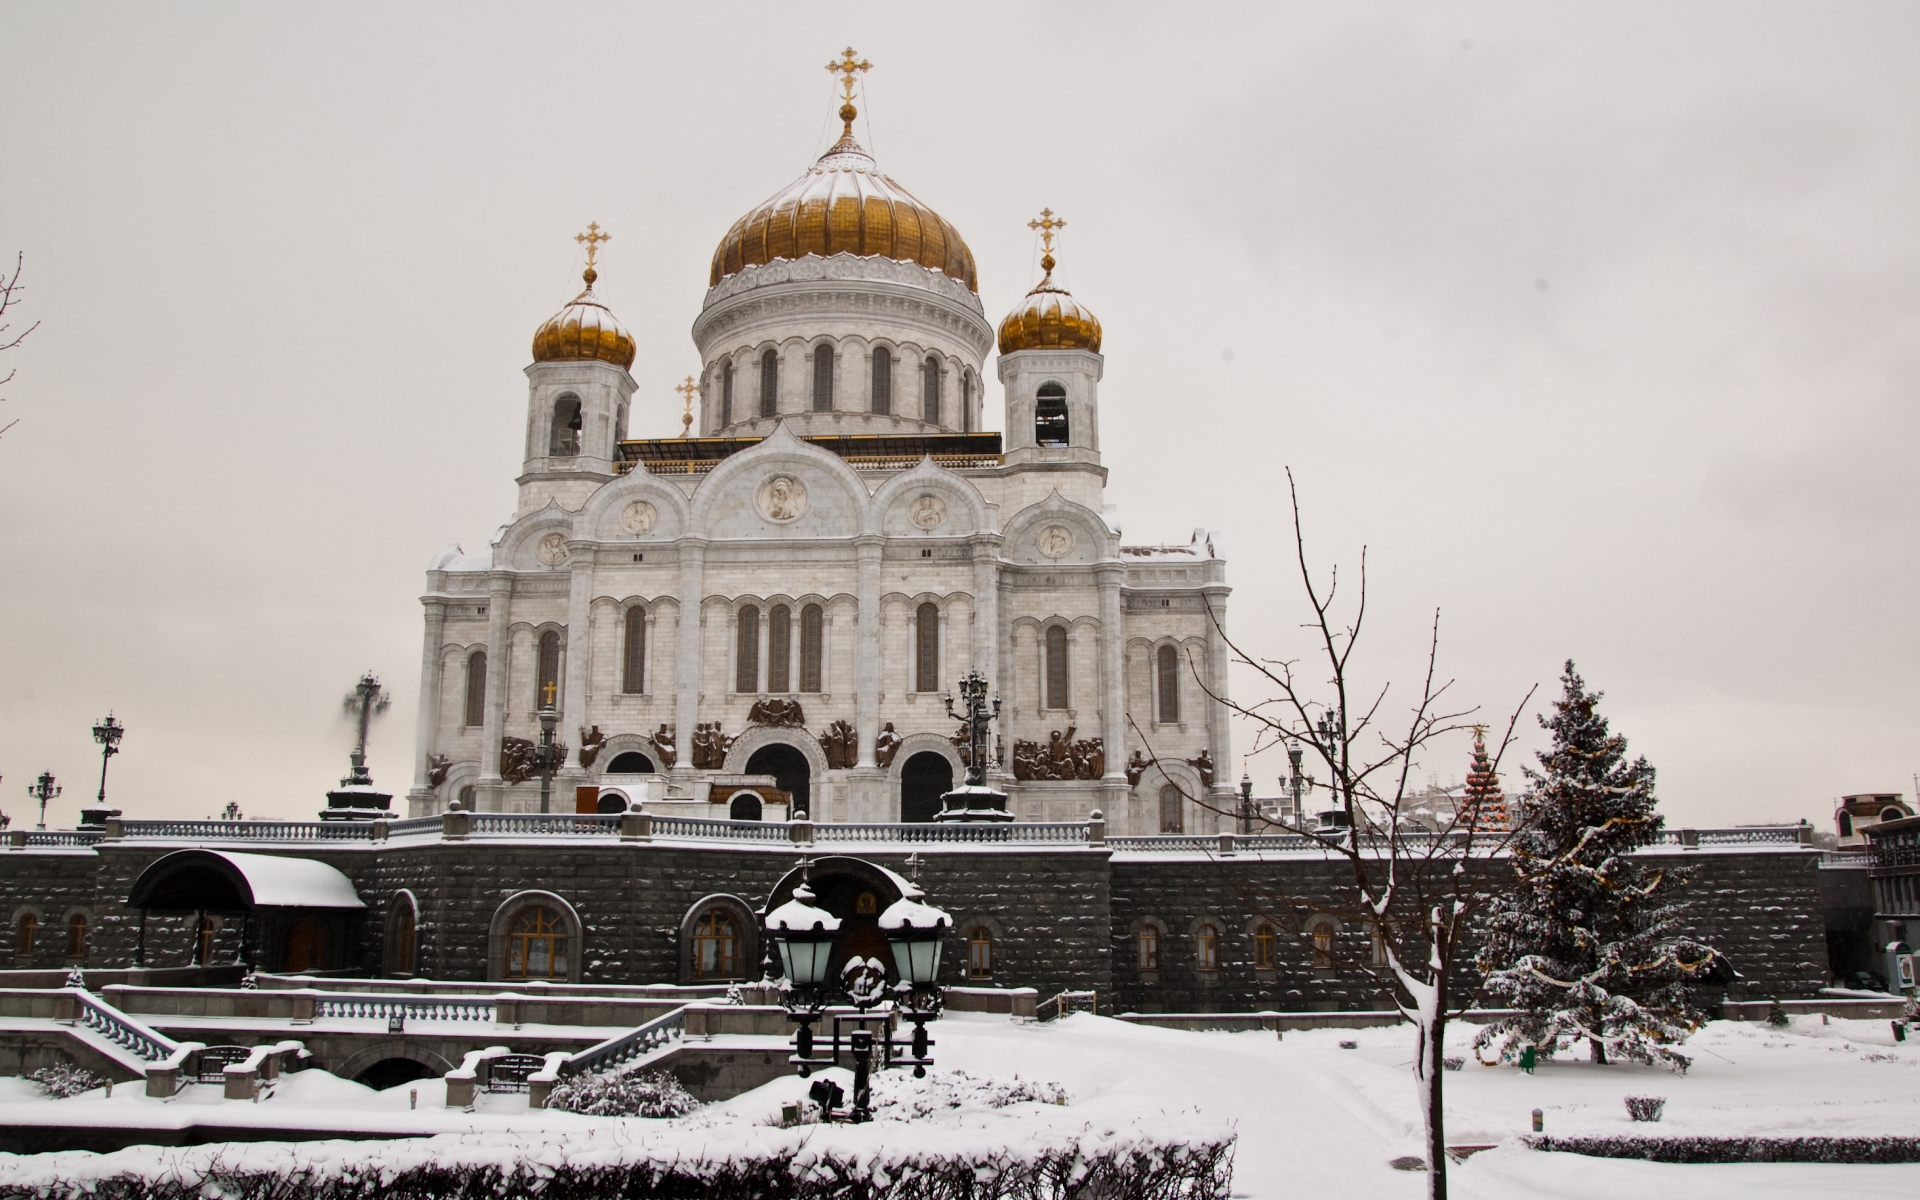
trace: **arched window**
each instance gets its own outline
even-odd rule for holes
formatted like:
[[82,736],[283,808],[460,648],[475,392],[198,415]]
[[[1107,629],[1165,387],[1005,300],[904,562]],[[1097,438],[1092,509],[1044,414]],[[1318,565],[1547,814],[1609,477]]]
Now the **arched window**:
[[1140,971],[1153,971],[1158,969],[1158,932],[1153,926],[1142,926],[1137,935],[1137,966]]
[[1333,965],[1334,926],[1326,921],[1313,925],[1311,932],[1312,964],[1315,969],[1330,969]]
[[814,355],[813,390],[812,407],[814,412],[827,412],[833,410],[834,360],[834,352],[831,346],[823,343],[816,348]]
[[505,973],[509,979],[567,979],[568,967],[565,928],[558,914],[545,907],[533,905],[515,916],[508,935]]
[[723,364],[721,372],[721,405],[720,424],[724,426],[732,423],[734,378],[735,372],[733,364],[730,360]]
[[879,414],[889,414],[891,410],[891,389],[893,369],[893,362],[890,350],[885,347],[875,348],[872,361],[872,412]]
[[748,605],[739,611],[737,622],[736,674],[735,691],[739,693],[754,693],[758,692],[759,668],[759,610]]
[[1067,630],[1062,626],[1056,625],[1048,628],[1045,635],[1045,686],[1046,694],[1044,707],[1051,709],[1065,709],[1069,706],[1068,643]]
[[983,926],[976,926],[967,934],[968,954],[968,977],[974,979],[991,979],[993,971],[993,941],[991,931]]
[[1854,830],[1851,815],[1843,809],[1838,815],[1838,826],[1840,836],[1845,837],[1852,836]]
[[560,679],[560,637],[558,633],[550,630],[541,635],[538,645],[538,667],[534,705],[536,709],[549,705],[558,708]]
[[777,414],[778,377],[778,354],[772,349],[768,349],[761,355],[760,370],[759,416],[764,417],[771,417]]
[[626,694],[640,694],[644,692],[646,624],[646,611],[638,606],[628,609],[625,620],[625,634],[622,677],[622,692]]
[[823,609],[818,605],[808,605],[803,608],[801,616],[800,675],[800,688],[801,692],[818,693],[823,690],[823,662],[824,620]]
[[941,395],[941,366],[937,357],[929,355],[922,367],[923,385],[923,420],[930,423],[938,424],[940,419]]
[[1069,440],[1069,424],[1065,389],[1059,385],[1050,383],[1041,386],[1037,392],[1035,412],[1035,442],[1040,445],[1066,445]]
[[1163,723],[1177,723],[1180,719],[1179,672],[1179,655],[1172,645],[1162,645],[1157,652],[1157,673],[1159,720]]
[[19,916],[16,928],[16,939],[15,954],[17,958],[28,958],[34,953],[38,922],[38,915],[30,911]]
[[468,655],[465,703],[464,723],[467,727],[478,728],[485,724],[485,712],[487,657],[485,651],[474,651]]
[[626,751],[614,757],[606,769],[607,774],[655,774],[655,765],[649,757],[639,751]]
[[388,971],[395,974],[412,975],[415,970],[415,956],[417,932],[417,915],[410,900],[403,894],[395,904],[391,920],[387,953]]
[[212,963],[216,930],[213,918],[203,916],[198,921],[195,933],[193,960],[196,965],[206,966]]
[[1203,971],[1218,971],[1218,931],[1211,925],[1202,924],[1195,933],[1196,968]]
[[464,811],[473,812],[477,798],[477,789],[473,784],[461,787],[459,794],[459,801]]
[[961,399],[961,432],[972,433],[972,415],[974,399],[974,374],[970,368],[963,373]]
[[1880,816],[1880,820],[1882,823],[1901,819],[1906,815],[1900,809],[1890,807],[1882,810]]
[[1159,800],[1160,832],[1164,834],[1179,834],[1184,832],[1184,797],[1178,787],[1168,785],[1161,789]]
[[767,692],[784,693],[791,690],[790,682],[791,614],[789,607],[780,604],[769,611],[767,681]]
[[555,401],[551,425],[549,455],[557,457],[576,456],[581,452],[580,437],[582,426],[581,401],[571,394],[561,396]]
[[738,821],[760,821],[763,815],[764,807],[763,799],[759,793],[746,789],[734,792],[730,799],[728,819]]
[[1275,966],[1275,952],[1276,936],[1273,927],[1263,923],[1256,927],[1254,934],[1254,967],[1259,970],[1272,970]]
[[84,959],[88,952],[87,934],[88,924],[86,914],[76,912],[69,916],[67,928],[66,958],[71,959]]
[[1389,965],[1389,959],[1387,943],[1384,932],[1380,927],[1376,926],[1372,931],[1371,939],[1372,945],[1372,964],[1376,967],[1385,967]]
[[697,979],[732,979],[740,977],[740,937],[733,918],[726,912],[714,909],[696,919],[692,947],[693,976]]
[[939,692],[939,608],[931,602],[919,606],[916,615],[915,643],[916,649],[916,692]]

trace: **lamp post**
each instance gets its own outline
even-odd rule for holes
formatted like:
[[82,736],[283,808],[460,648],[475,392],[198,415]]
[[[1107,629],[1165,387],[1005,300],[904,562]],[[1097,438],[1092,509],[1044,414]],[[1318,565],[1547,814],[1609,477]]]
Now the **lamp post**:
[[108,764],[112,756],[119,752],[119,743],[125,733],[125,727],[116,721],[110,711],[108,717],[97,723],[92,730],[93,739],[102,746],[103,762],[97,802],[101,808],[105,808],[105,786]]
[[931,1063],[926,1023],[939,1012],[940,998],[937,982],[942,945],[952,922],[948,914],[917,899],[903,896],[881,915],[879,924],[888,939],[900,981],[896,988],[902,999],[901,1011],[914,1026],[909,1056],[915,1078],[924,1078],[926,1066]]
[[1243,773],[1240,783],[1240,796],[1239,831],[1242,836],[1251,835],[1253,810],[1252,791],[1253,783],[1243,758]]
[[49,771],[44,771],[35,782],[28,786],[29,799],[37,799],[39,804],[40,818],[37,828],[42,831],[46,830],[45,812],[48,801],[59,796],[63,789],[56,784],[54,775]]
[[[534,760],[541,777],[540,812],[546,815],[550,810],[550,794],[553,775],[565,751],[554,744],[554,735],[558,714],[550,694],[537,716],[541,727],[541,743],[535,750]],[[549,693],[553,690],[553,684],[548,684]]]
[[802,882],[794,891],[788,902],[769,912],[764,925],[776,949],[789,987],[786,1003],[789,1019],[798,1024],[794,1062],[804,1079],[814,1067],[811,1024],[823,1014],[824,982],[841,919],[812,903],[817,898],[805,881],[806,862],[802,861]]

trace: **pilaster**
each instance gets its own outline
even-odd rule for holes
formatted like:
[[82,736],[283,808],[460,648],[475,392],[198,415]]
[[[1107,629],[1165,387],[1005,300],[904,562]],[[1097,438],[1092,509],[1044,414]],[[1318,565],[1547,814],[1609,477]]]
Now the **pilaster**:
[[884,538],[868,535],[853,539],[857,557],[857,624],[855,649],[856,703],[856,726],[859,745],[859,768],[875,767],[874,746],[879,730],[879,699],[881,671],[879,616],[880,602],[880,570]]
[[446,601],[440,596],[430,595],[422,598],[425,615],[425,628],[416,732],[415,773],[410,798],[430,797],[427,760],[434,751],[439,724],[441,691],[443,679],[441,647],[443,642]]

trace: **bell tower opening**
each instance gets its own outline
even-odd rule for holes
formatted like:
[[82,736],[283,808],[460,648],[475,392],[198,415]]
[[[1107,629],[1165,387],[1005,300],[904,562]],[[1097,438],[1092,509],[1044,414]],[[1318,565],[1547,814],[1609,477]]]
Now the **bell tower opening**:
[[1066,445],[1069,441],[1069,422],[1065,389],[1055,382],[1041,385],[1036,395],[1035,418],[1035,440],[1037,445]]
[[576,396],[569,394],[557,398],[554,405],[548,454],[553,457],[573,457],[581,453],[581,432],[583,424],[580,399]]

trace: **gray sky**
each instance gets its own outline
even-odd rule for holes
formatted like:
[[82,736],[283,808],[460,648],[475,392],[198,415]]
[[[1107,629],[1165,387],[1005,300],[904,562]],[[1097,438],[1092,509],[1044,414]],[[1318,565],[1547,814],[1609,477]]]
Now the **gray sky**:
[[[111,707],[130,727],[110,795],[132,815],[312,815],[346,763],[340,699],[368,666],[389,680],[396,707],[375,732],[374,777],[398,793],[409,784],[424,563],[450,541],[479,551],[512,510],[531,331],[577,289],[576,232],[595,219],[612,232],[599,291],[638,338],[636,437],[678,434],[676,380],[699,368],[689,337],[713,247],[734,218],[797,176],[834,132],[827,60],[850,41],[872,62],[860,134],[888,172],[957,225],[976,253],[987,314],[996,321],[1033,282],[1037,252],[1025,223],[1045,204],[1068,219],[1060,276],[1105,324],[1102,445],[1128,541],[1178,539],[1210,526],[1230,558],[1233,633],[1260,654],[1304,653],[1281,467],[1300,479],[1314,555],[1350,567],[1366,543],[1373,592],[1363,676],[1414,684],[1431,609],[1443,609],[1443,668],[1464,698],[1500,715],[1575,657],[1620,731],[1657,765],[1670,822],[1827,819],[1833,795],[1911,788],[1915,769],[1915,382],[1920,366],[1920,9],[1910,4],[1758,4],[794,6],[0,5],[0,250],[28,255],[23,320],[44,322],[9,365],[0,444],[0,809],[31,822],[23,785],[50,767],[68,786],[49,821],[67,826],[99,773],[88,727]],[[1446,781],[1464,772],[1464,745],[1427,765]]]

